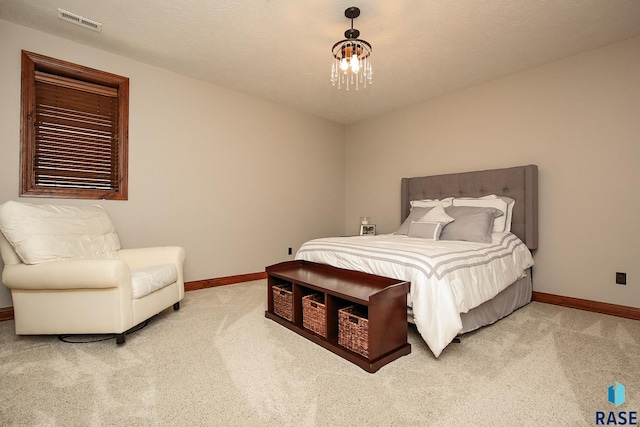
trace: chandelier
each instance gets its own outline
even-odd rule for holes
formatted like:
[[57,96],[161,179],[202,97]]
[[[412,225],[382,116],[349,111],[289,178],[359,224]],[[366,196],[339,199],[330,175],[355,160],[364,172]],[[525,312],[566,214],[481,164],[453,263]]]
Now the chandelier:
[[337,86],[339,90],[344,85],[348,91],[350,86],[355,86],[357,91],[360,85],[366,88],[368,84],[372,84],[372,68],[370,58],[372,50],[371,44],[364,40],[358,38],[360,34],[359,30],[353,28],[353,20],[360,15],[360,10],[356,7],[350,7],[345,10],[345,16],[351,20],[351,28],[345,31],[345,39],[335,43],[332,49],[334,60],[332,64],[331,77],[332,86]]

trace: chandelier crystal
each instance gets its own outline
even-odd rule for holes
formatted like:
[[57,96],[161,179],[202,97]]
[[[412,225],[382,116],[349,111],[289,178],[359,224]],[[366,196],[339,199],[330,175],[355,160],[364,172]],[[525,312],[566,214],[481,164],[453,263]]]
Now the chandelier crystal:
[[345,39],[341,40],[334,44],[332,51],[334,58],[331,71],[331,81],[333,86],[337,86],[340,90],[344,85],[348,91],[350,86],[354,86],[357,91],[361,85],[366,88],[368,84],[372,84],[372,76],[373,72],[370,59],[372,48],[371,44],[364,40],[358,38],[360,34],[359,30],[353,28],[353,19],[357,18],[360,14],[359,8],[355,7],[350,7],[345,10],[345,16],[351,20],[351,28],[345,31]]

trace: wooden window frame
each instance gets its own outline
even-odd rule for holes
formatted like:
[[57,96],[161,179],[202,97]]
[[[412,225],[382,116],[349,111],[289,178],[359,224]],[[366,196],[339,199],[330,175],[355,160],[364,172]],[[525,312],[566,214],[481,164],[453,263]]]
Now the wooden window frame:
[[[54,197],[84,199],[128,200],[128,138],[129,82],[128,78],[22,50],[21,104],[21,139],[20,162],[20,196],[33,197]],[[38,185],[36,181],[35,157],[37,141],[36,128],[36,74],[40,80],[50,78],[53,84],[80,90],[90,87],[92,92],[104,91],[112,96],[115,90],[118,104],[117,132],[114,136],[117,152],[117,172],[112,175],[113,188],[109,189],[72,187],[55,187]]]

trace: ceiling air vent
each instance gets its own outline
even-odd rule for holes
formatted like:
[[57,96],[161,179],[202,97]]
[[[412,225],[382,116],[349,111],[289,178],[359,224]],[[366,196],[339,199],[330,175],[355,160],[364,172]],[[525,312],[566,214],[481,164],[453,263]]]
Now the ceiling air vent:
[[58,9],[58,18],[78,25],[101,33],[102,24],[98,22],[70,12],[66,11],[62,9]]

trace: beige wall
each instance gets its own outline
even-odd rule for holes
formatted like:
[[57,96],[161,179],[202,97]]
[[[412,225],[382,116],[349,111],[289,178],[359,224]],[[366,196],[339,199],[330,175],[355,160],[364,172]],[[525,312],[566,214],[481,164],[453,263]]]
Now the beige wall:
[[[0,20],[0,201],[19,200],[35,203],[58,203],[83,204],[95,202],[74,200],[19,198],[20,51],[23,49],[130,77],[129,180],[129,201],[99,201],[108,209],[118,229],[123,246],[180,245],[186,248],[185,276],[187,281],[264,271],[266,265],[289,259],[287,248],[297,249],[302,242],[314,237],[343,233],[344,222],[344,130],[342,126],[225,89]],[[0,307],[11,306],[10,296],[5,286],[0,286]]]
[[[391,232],[400,225],[399,180],[404,176],[417,176],[533,164],[539,165],[539,249],[535,252],[534,289],[538,291],[635,307],[640,307],[640,173],[640,37],[473,87],[351,126],[347,130],[346,167],[346,227],[354,230],[361,215],[371,216],[381,232]],[[615,271],[627,272],[627,286],[615,285]]]
[[[261,271],[265,265],[288,259],[285,250],[313,237],[357,232],[359,216],[371,216],[381,232],[392,232],[399,224],[399,190],[401,177],[494,168],[536,163],[540,170],[540,246],[535,255],[535,291],[640,307],[640,268],[637,261],[640,243],[640,190],[640,37],[470,88],[345,128],[286,108],[75,43],[0,21],[0,201],[18,199],[20,49],[25,49],[130,77],[131,83],[129,202],[102,201],[112,215],[125,247],[172,244],[187,248],[186,280],[194,280]],[[85,203],[89,201],[19,198],[34,203]],[[628,272],[628,286],[614,285],[615,271]],[[0,307],[12,305],[6,288],[0,285]]]

